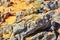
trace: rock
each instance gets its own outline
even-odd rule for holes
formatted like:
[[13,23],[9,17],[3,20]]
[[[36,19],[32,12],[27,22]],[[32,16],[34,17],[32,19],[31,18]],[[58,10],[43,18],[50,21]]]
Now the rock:
[[60,34],[57,39],[58,40],[60,40]]
[[11,38],[10,37],[13,32],[13,30],[11,26],[11,25],[7,25],[7,26],[3,28],[3,36],[1,36],[5,39]]
[[32,29],[36,26],[37,26],[35,22],[33,21],[28,21],[26,24],[26,25],[28,29],[27,31],[31,30]]
[[[37,21],[37,23],[32,24],[32,21],[31,24],[29,24],[29,26],[27,26],[28,29],[25,33],[24,35],[27,36],[33,33],[35,31],[39,29],[43,30],[43,29],[45,29],[51,26],[51,25],[49,21],[47,23],[46,20],[43,19],[40,19],[39,21]],[[49,24],[50,26],[48,26]],[[32,25],[31,24],[32,24]],[[37,28],[36,27],[37,27]]]
[[39,40],[43,38],[43,36],[48,32],[42,32],[38,33],[30,38],[30,40],[37,40],[38,39]]
[[4,38],[0,37],[0,40],[4,40]]
[[58,5],[60,8],[60,0],[58,0]]
[[53,20],[51,21],[54,21],[58,23],[60,23],[60,19],[59,15],[60,17],[60,13],[55,12],[57,11],[52,10],[46,13],[49,15],[50,15]]
[[57,8],[58,8],[58,2],[56,0],[55,2],[49,1],[51,2],[47,2],[49,3],[47,4],[50,9],[53,10]]
[[15,34],[15,38],[18,40],[21,40],[20,35],[18,34],[16,36]]
[[[59,9],[60,5],[59,6],[60,2],[59,4],[60,0],[0,0],[0,12],[1,10],[0,15],[0,40],[25,40],[27,39],[24,39],[28,37],[29,39],[26,40],[30,40],[59,40],[60,34],[60,13],[59,11],[60,7]],[[24,6],[21,6],[22,5]]]
[[13,24],[13,32],[15,33],[24,29],[25,28],[24,23],[21,22],[17,24]]
[[53,10],[49,11],[46,13],[50,15],[50,16],[55,14],[56,12]]
[[47,14],[46,15],[42,17],[46,20],[50,20],[52,17],[51,15]]
[[45,34],[43,38],[41,39],[44,40],[56,40],[56,35],[54,34]]
[[13,29],[12,28],[10,25],[7,25],[7,26],[3,28],[3,32],[7,34],[10,34],[8,33],[12,32]]
[[58,13],[57,13],[52,16],[53,20],[54,21],[58,23],[60,23],[60,14]]
[[38,33],[31,37],[30,38],[29,40],[49,40],[47,39],[51,40],[55,40],[56,38],[56,34],[55,36],[52,32],[51,34],[46,32],[41,32],[39,33]]
[[49,3],[45,1],[43,3],[44,10],[49,11],[51,9],[49,9],[47,4]]
[[21,11],[20,11],[16,13],[16,22],[20,20],[19,19],[23,16]]

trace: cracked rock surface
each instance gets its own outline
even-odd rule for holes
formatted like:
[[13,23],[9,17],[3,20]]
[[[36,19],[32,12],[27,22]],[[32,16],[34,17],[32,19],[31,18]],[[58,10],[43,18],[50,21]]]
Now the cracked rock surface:
[[0,40],[60,40],[60,0],[0,0]]

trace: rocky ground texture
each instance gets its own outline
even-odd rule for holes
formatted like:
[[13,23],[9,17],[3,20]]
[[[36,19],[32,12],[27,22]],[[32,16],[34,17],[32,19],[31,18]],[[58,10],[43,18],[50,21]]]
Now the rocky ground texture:
[[60,0],[0,0],[0,40],[60,40]]

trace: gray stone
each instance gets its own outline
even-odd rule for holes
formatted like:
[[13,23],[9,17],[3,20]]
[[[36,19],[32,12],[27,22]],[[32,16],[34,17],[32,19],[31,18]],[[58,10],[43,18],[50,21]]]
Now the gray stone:
[[58,8],[58,2],[56,1],[49,1],[48,4],[47,4],[49,9],[53,10],[57,8]]
[[58,40],[60,40],[60,34],[57,39]]
[[40,40],[56,40],[56,35],[54,34],[45,34],[43,38]]
[[58,13],[53,10],[50,11],[46,13],[49,15],[50,15],[53,20],[51,21],[54,21],[58,23],[60,23],[60,13]]
[[[47,23],[45,19],[40,19],[40,20],[32,24],[32,21],[31,24],[29,24],[29,26],[27,26],[27,28],[28,30],[24,32],[24,35],[27,36],[31,34],[35,31],[37,30],[40,29],[40,30],[46,29],[47,28],[51,26],[48,26],[49,24],[48,22]],[[28,27],[30,27],[28,28]]]
[[41,32],[39,33],[38,33],[30,38],[32,40],[37,40],[38,39],[39,40],[43,38],[46,33],[47,35],[47,32]]
[[21,23],[13,24],[13,31],[14,33],[18,31],[20,31],[24,29],[24,23],[20,22]]
[[51,15],[51,16],[55,14],[56,12],[53,10],[49,11],[48,10],[47,14]]
[[3,32],[7,34],[10,34],[8,33],[13,31],[13,30],[11,26],[9,25],[7,25],[7,26],[3,28]]
[[18,40],[21,40],[21,38],[19,34],[18,34],[16,36],[15,34],[15,38]]
[[21,19],[23,17],[22,12],[23,11],[20,11],[16,13],[16,22],[20,21],[18,20]]
[[53,20],[54,21],[58,23],[60,23],[60,13],[57,13],[52,16]]

